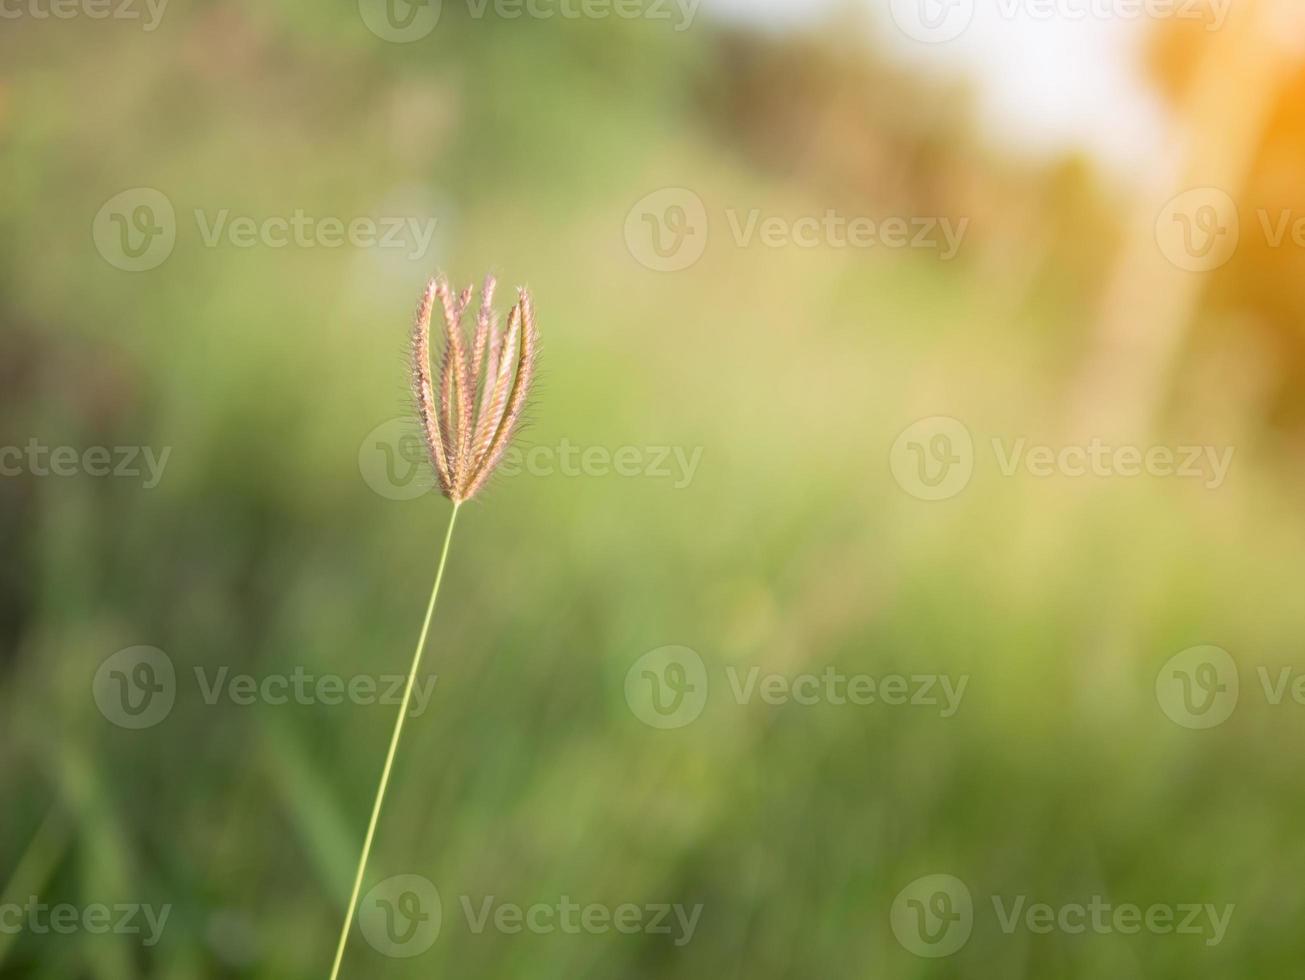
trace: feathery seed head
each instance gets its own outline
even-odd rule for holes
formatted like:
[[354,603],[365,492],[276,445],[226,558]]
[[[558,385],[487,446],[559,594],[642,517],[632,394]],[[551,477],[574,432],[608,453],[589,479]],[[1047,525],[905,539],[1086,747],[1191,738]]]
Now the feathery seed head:
[[[455,296],[443,275],[430,281],[419,303],[412,340],[414,396],[429,454],[442,494],[457,504],[471,498],[487,483],[518,429],[533,379],[538,343],[533,303],[528,290],[521,289],[502,330],[492,308],[496,280],[487,276],[481,294],[481,303],[470,348],[461,323],[475,292],[470,286]],[[431,367],[431,320],[437,301],[445,321],[438,396],[435,391]]]

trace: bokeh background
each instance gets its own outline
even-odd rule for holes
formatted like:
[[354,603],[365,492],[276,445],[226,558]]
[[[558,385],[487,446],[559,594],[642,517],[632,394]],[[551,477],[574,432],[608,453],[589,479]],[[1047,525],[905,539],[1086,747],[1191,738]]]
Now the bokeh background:
[[[0,931],[0,976],[22,978],[326,977],[395,710],[388,704],[205,697],[217,677],[382,677],[406,672],[449,509],[414,460],[405,342],[415,300],[434,270],[533,288],[544,341],[540,386],[515,465],[461,515],[423,672],[435,694],[407,727],[365,887],[413,874],[437,886],[444,908],[438,939],[413,956],[392,956],[355,929],[344,977],[1290,977],[1300,963],[1304,709],[1292,685],[1302,665],[1304,294],[1305,22],[1289,2],[1058,7],[993,2],[737,3],[495,6],[171,0],[162,9],[21,1],[0,24],[0,446],[0,815],[0,905],[169,906],[163,936],[22,928]],[[1224,935],[1003,930],[992,900],[1235,906]],[[691,940],[653,933],[473,930],[462,909],[494,903],[703,906]],[[1090,446],[1233,450],[1225,478],[1002,470],[1011,446]],[[959,708],[737,697],[731,677],[825,675],[966,679]],[[963,883],[973,928],[950,956],[900,936],[912,884],[935,874]],[[881,236],[858,247],[810,225],[829,216],[964,228],[954,255]],[[163,715],[136,729],[105,692],[140,678],[137,647],[158,649],[175,674]],[[397,248],[345,241],[321,223],[408,218],[432,237]],[[92,446],[169,452],[159,475],[95,476],[83,453]],[[693,709],[660,725],[641,664],[652,663]],[[31,461],[31,442],[76,451],[67,476]],[[318,223],[287,245],[265,221],[299,213]]]

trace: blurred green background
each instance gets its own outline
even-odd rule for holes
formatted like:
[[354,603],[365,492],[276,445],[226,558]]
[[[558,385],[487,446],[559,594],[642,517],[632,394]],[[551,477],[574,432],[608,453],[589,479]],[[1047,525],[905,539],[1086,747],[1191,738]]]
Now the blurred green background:
[[[26,0],[0,26],[0,445],[13,448],[0,484],[0,904],[171,908],[159,941],[119,930],[0,928],[0,978],[326,977],[396,709],[390,704],[205,697],[214,677],[381,677],[405,673],[450,507],[415,480],[405,344],[413,307],[432,272],[532,287],[544,342],[539,385],[516,465],[462,512],[423,670],[435,694],[407,727],[364,890],[404,874],[434,883],[444,903],[438,939],[414,955],[391,956],[355,928],[343,977],[1290,977],[1300,961],[1304,707],[1293,698],[1303,619],[1301,247],[1262,230],[1297,205],[1305,128],[1298,57],[1246,24],[1269,4],[1244,3],[1219,32],[1147,24],[1140,71],[1172,127],[1164,179],[1116,171],[1084,149],[1031,155],[986,119],[972,78],[894,56],[904,39],[859,3],[789,22],[643,5],[638,16],[518,17],[449,0],[425,35],[386,40],[380,4],[171,0],[155,27],[114,17],[41,18]],[[1236,450],[1226,480],[1003,472],[994,446],[1209,446]],[[1235,906],[1225,935],[1003,930],[996,903]],[[813,674],[966,678],[959,708],[738,698],[732,678]],[[650,931],[472,928],[463,907],[493,903],[702,906],[690,941]],[[750,214],[781,228],[836,215],[966,222],[958,251],[743,236]],[[434,230],[428,246],[332,245],[320,224],[304,244],[205,236],[216,220],[290,218],[403,218]],[[935,873],[964,882],[974,919],[963,948],[935,959],[894,932],[906,888]],[[141,729],[103,703],[109,658],[144,645],[161,650],[176,672],[170,712]],[[1236,253],[1174,256],[1164,216],[1174,195],[1195,187],[1224,191],[1242,216]],[[697,653],[700,716],[652,726],[639,658],[671,645]],[[26,452],[39,446],[169,449],[156,486],[146,476],[40,473]],[[1205,729],[1168,688],[1170,657],[1207,643],[1226,649],[1235,667],[1189,673],[1227,716]],[[954,418],[974,442],[970,482],[939,501],[892,460],[942,463],[959,445],[928,426]],[[433,8],[398,6],[386,24],[418,33]],[[1201,197],[1190,216],[1198,230],[1230,220]],[[565,445],[597,451],[568,471],[554,463]],[[140,187],[162,194],[175,214],[141,210]],[[627,447],[632,476],[599,464]],[[137,253],[170,227],[171,251]]]

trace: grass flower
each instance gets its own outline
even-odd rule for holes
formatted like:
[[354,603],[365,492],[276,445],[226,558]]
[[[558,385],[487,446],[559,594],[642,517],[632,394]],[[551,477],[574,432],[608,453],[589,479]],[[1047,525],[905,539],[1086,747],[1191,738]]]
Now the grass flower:
[[[412,380],[417,410],[427,448],[441,493],[453,503],[433,586],[378,787],[332,969],[331,980],[338,977],[365,874],[366,867],[442,581],[458,509],[485,487],[520,425],[533,380],[538,343],[533,304],[528,290],[521,289],[504,325],[500,325],[493,308],[495,280],[487,276],[482,289],[474,330],[469,338],[463,324],[475,294],[470,285],[455,296],[446,278],[438,276],[428,284],[418,308],[412,339]],[[438,304],[444,323],[438,390],[434,383],[431,364],[431,321]]]

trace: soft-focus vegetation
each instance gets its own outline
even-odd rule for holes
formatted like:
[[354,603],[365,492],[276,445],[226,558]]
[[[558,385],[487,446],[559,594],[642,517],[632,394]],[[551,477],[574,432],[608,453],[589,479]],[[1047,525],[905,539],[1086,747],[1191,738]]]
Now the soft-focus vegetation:
[[[388,959],[355,937],[344,976],[548,978],[1289,976],[1299,961],[1303,706],[1268,703],[1256,670],[1299,666],[1305,538],[1295,417],[1280,380],[1299,367],[1284,333],[1300,289],[1281,275],[1255,291],[1246,272],[1195,309],[1147,439],[1237,448],[1228,481],[1002,476],[991,439],[1063,445],[1086,395],[1098,308],[1131,213],[1129,197],[1082,159],[1035,166],[985,139],[958,85],[911,77],[839,23],[807,35],[754,35],[701,18],[684,33],[658,22],[470,19],[456,3],[420,44],[384,44],[363,27],[354,5],[174,2],[155,33],[111,21],[4,22],[0,37],[0,445],[172,447],[162,481],[22,475],[0,479],[0,902],[171,904],[163,940],[146,949],[135,935],[0,935],[2,978],[324,977],[394,713],[387,705],[208,704],[194,674],[390,674],[405,671],[448,510],[436,493],[404,502],[377,495],[359,473],[359,445],[381,422],[407,414],[405,331],[425,277],[438,266],[465,281],[489,269],[534,289],[545,344],[526,446],[702,448],[694,478],[518,473],[464,510],[425,666],[439,677],[431,707],[408,726],[369,877],[420,873],[445,899],[441,938],[419,958]],[[954,262],[924,250],[738,247],[725,214],[951,215],[971,222]],[[919,707],[734,703],[725,669],[820,673],[830,664],[845,674],[968,674],[965,700],[953,718]],[[432,251],[204,246],[195,210],[208,214],[437,217]],[[990,895],[1041,901],[1235,904],[1227,937],[1002,932]],[[703,903],[698,931],[682,948],[662,935],[474,934],[459,903]],[[938,414],[964,420],[977,444],[973,483],[953,500],[917,501],[892,479],[888,450],[908,424]],[[1240,665],[1241,701],[1229,721],[1206,732],[1176,726],[1156,704],[1155,674],[1178,651],[1205,642],[1227,648]],[[713,686],[705,712],[688,727],[661,732],[638,721],[622,694],[627,668],[646,651],[675,643],[701,653]],[[942,871],[964,879],[975,898],[974,936],[950,959],[918,959],[893,938],[888,909],[908,881]],[[158,269],[126,274],[97,255],[91,219],[114,193],[141,185],[162,190],[177,208],[176,250]],[[712,236],[701,262],[658,274],[635,261],[622,233],[634,202],[666,186],[690,188],[708,204]],[[142,643],[165,650],[177,667],[177,702],[165,722],[140,732],[109,724],[90,695],[97,668],[113,652]]]

